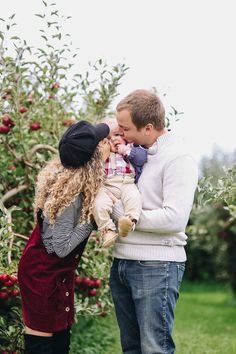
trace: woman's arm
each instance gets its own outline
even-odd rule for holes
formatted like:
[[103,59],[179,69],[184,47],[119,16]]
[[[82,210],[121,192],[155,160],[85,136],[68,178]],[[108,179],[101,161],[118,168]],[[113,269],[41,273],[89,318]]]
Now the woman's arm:
[[46,235],[44,235],[43,239],[45,246],[48,252],[48,245],[50,242],[50,251],[56,253],[58,257],[62,258],[67,256],[69,254],[81,243],[88,237],[94,228],[93,223],[78,224],[74,226],[75,223],[79,218],[82,206],[82,197],[79,202],[79,206],[75,204],[78,202],[77,200],[65,209],[61,215],[56,218],[54,225],[48,225],[45,230]]

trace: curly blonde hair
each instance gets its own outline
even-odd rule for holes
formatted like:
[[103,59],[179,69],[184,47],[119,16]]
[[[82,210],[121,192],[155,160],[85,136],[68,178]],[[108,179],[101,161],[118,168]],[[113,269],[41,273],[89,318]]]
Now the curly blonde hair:
[[101,153],[98,146],[93,156],[84,166],[76,169],[70,169],[63,167],[58,157],[52,160],[51,159],[38,175],[36,186],[35,205],[36,214],[41,209],[44,216],[48,218],[50,224],[54,224],[57,215],[60,215],[66,207],[70,205],[80,193],[83,193],[83,201],[80,219],[80,223],[90,222],[93,204],[95,197],[103,181],[104,172],[104,168]]

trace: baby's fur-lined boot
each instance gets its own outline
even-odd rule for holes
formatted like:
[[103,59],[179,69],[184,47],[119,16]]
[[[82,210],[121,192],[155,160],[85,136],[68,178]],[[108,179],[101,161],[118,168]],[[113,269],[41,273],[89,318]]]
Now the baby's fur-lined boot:
[[135,224],[131,219],[130,217],[124,216],[118,220],[118,235],[122,237],[124,237],[128,235],[128,233],[134,230]]
[[116,231],[108,229],[108,230],[105,231],[101,233],[102,238],[103,242],[102,243],[103,247],[108,247],[113,245],[118,237],[118,233],[117,235]]

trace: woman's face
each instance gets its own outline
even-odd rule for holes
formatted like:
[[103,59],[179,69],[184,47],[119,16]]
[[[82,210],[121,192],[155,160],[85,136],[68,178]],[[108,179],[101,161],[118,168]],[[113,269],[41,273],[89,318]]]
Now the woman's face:
[[108,157],[109,157],[110,151],[110,144],[108,139],[106,138],[104,138],[104,139],[100,141],[98,145],[101,152],[103,161],[105,162]]

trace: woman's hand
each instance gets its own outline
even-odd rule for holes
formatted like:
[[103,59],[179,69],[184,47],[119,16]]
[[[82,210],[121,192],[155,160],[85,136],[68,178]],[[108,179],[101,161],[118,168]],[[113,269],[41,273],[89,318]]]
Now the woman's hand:
[[104,139],[100,141],[98,145],[100,149],[102,156],[103,161],[105,162],[108,157],[109,157],[110,153],[110,147],[109,140],[106,138],[104,138]]

